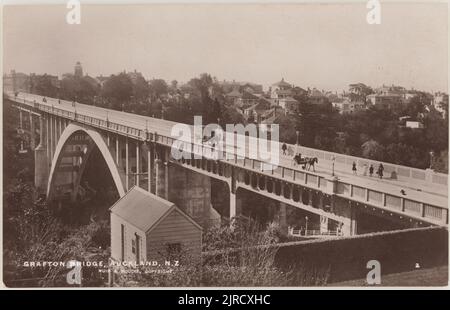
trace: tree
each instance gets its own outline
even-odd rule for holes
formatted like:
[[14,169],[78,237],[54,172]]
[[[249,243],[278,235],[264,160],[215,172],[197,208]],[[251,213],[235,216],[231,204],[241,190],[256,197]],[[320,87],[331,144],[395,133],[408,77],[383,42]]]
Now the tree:
[[383,160],[384,154],[384,147],[374,140],[369,140],[362,145],[362,153],[363,157],[376,160]]
[[125,73],[121,73],[117,75],[111,75],[109,79],[105,83],[102,90],[102,96],[108,100],[112,104],[112,108],[117,110],[121,110],[129,102],[131,97],[133,93],[133,85],[131,80],[129,76]]
[[61,89],[60,98],[68,100],[75,100],[87,104],[92,104],[94,98],[99,92],[99,87],[93,78],[87,76],[83,77],[79,77],[72,74],[65,74],[61,82]]
[[52,77],[46,74],[42,75],[36,75],[33,77],[32,84],[32,92],[33,92],[39,95],[51,97],[57,97],[58,92],[58,88],[57,87],[52,81]]
[[167,94],[168,92],[168,86],[166,82],[162,79],[152,79],[149,84],[150,88],[150,92],[152,95],[152,96],[154,99],[159,98],[163,95]]
[[147,81],[145,80],[143,76],[139,75],[138,75],[135,80],[134,80],[132,85],[134,98],[138,103],[147,101],[148,98],[150,93],[150,87]]

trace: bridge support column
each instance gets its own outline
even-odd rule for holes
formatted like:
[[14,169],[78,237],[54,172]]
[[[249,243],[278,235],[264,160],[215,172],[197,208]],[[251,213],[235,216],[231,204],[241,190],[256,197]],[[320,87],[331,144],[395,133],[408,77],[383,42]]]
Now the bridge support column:
[[232,193],[231,191],[230,196],[230,206],[229,217],[231,221],[234,217],[235,217],[240,215],[242,211],[242,201],[240,197],[238,197],[237,193]]
[[153,188],[152,182],[153,184],[153,178],[154,164],[155,163],[154,158],[154,149],[153,145],[149,143],[147,146],[147,168],[148,188],[148,192],[153,193],[154,193],[152,186]]
[[165,176],[164,179],[165,197],[166,200],[169,200],[169,152],[165,149],[163,149],[164,171]]
[[126,138],[125,145],[125,177],[126,175],[125,186],[127,192],[129,189],[129,145],[128,138]]
[[162,159],[158,158],[156,160],[155,158],[156,187],[156,195],[162,198],[166,199],[166,190],[165,186],[166,182],[165,179],[165,169],[164,164]]
[[281,232],[287,235],[288,234],[287,215],[287,204],[285,203],[280,203],[280,205],[278,215],[278,222]]
[[22,129],[23,129],[23,117],[22,110],[19,109],[19,128]]
[[45,123],[46,142],[47,157],[48,159],[52,158],[49,156],[51,155],[50,150],[50,119],[47,115],[47,117],[45,117],[46,122]]
[[119,151],[120,147],[119,149],[119,137],[120,136],[116,135],[115,140],[115,159],[117,167],[120,168]]
[[347,236],[357,235],[357,208],[353,203],[349,201],[348,205],[347,210],[344,215],[345,217],[344,221],[341,224],[341,231],[342,235]]
[[53,157],[54,152],[53,151],[54,138],[53,121],[53,116],[49,114],[49,131],[50,133],[49,138],[49,143],[48,147],[50,151],[50,154],[49,159],[52,159]]
[[43,115],[39,116],[40,134],[40,143],[35,150],[35,178],[34,182],[37,190],[39,194],[45,194],[47,190],[49,167],[47,153],[47,147],[46,143],[47,139],[46,135],[47,131],[46,125],[46,121]]
[[320,233],[324,233],[328,232],[328,217],[324,216],[321,215],[320,218]]
[[136,141],[136,184],[139,188],[140,184],[140,142],[138,141]]
[[33,114],[31,113],[29,113],[30,127],[30,146],[31,150],[34,150],[36,147],[36,142],[35,127],[35,123],[33,119]]

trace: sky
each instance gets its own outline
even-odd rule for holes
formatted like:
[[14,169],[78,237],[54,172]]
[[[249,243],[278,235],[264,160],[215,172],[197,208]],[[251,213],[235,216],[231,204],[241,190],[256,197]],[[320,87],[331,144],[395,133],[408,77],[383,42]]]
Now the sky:
[[66,5],[4,6],[3,11],[3,72],[14,70],[26,73],[46,73],[58,75],[72,71],[76,62],[81,61],[85,73],[92,76],[113,74],[124,70],[131,71],[135,69],[149,79],[154,78],[184,82],[204,72],[223,80],[250,81],[266,86],[283,79],[297,86],[339,91],[348,89],[348,84],[362,82],[374,87],[393,84],[428,91],[448,91],[448,11],[446,3],[401,4],[381,3],[381,25],[369,25],[366,21],[367,10],[365,2],[346,4],[244,4],[224,5],[193,4],[113,5],[81,5],[81,25],[66,24]]

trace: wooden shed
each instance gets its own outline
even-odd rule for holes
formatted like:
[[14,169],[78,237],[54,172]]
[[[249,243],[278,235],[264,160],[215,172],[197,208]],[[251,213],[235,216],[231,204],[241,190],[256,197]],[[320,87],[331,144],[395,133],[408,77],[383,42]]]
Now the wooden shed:
[[111,258],[117,261],[132,262],[142,262],[156,260],[164,262],[173,259],[177,259],[177,255],[188,255],[193,258],[201,256],[202,228],[196,222],[172,203],[135,186],[130,190],[110,208],[111,214]]

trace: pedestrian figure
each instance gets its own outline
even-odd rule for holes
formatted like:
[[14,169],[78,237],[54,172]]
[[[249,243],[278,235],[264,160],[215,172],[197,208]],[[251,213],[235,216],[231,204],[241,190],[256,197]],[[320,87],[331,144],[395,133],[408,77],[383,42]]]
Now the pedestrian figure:
[[380,164],[378,168],[378,175],[381,180],[383,176],[383,174],[384,168],[382,164]]
[[353,174],[356,175],[357,173],[356,163],[354,162],[353,161],[352,168]]
[[369,168],[369,176],[372,177],[374,170],[374,168],[372,164],[371,164]]
[[43,102],[47,102],[46,98],[44,96],[42,100]]
[[283,155],[286,155],[287,146],[284,142],[282,146]]

